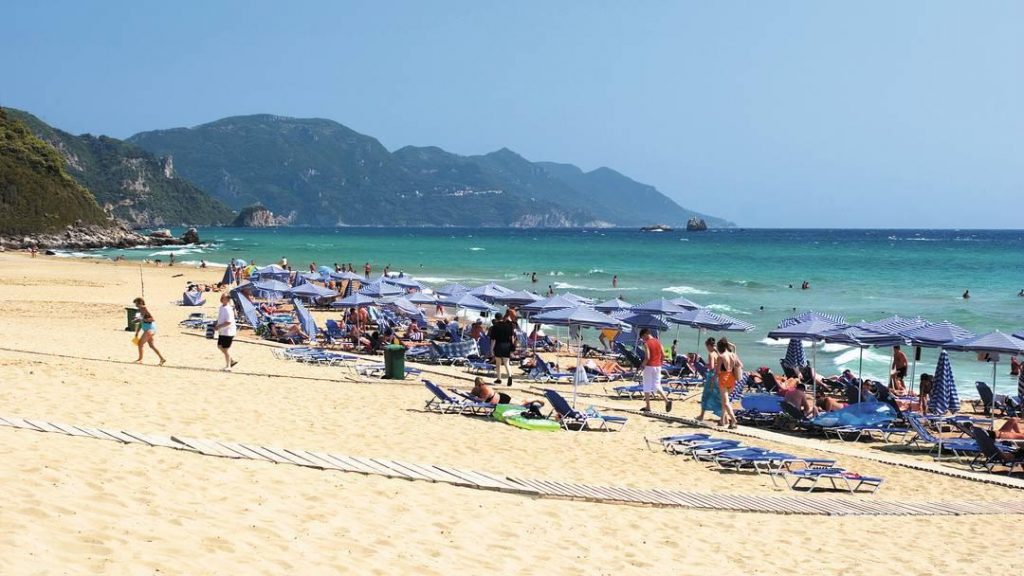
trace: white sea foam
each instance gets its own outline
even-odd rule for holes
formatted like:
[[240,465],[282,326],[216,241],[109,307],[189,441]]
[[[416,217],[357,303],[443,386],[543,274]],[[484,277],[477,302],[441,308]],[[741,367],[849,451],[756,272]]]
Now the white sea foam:
[[563,276],[565,275],[564,272],[560,271],[551,271],[547,274],[550,276]]
[[826,353],[840,353],[848,350],[852,347],[844,344],[834,343],[826,343],[821,346],[821,350]]
[[422,282],[438,284],[445,284],[450,282],[449,279],[442,277],[420,276],[415,276],[415,279]]
[[743,310],[736,309],[728,305],[722,304],[711,304],[706,306],[706,308],[715,311],[733,314],[747,315],[751,315],[751,313]]
[[[861,351],[855,347],[844,352],[833,359],[833,363],[837,366],[847,365],[846,367],[854,366],[854,368],[859,365],[861,357]],[[882,366],[888,366],[891,358],[887,355],[874,349],[863,349],[863,360],[865,365]]]
[[201,254],[205,252],[202,248],[194,247],[184,247],[176,249],[164,250],[150,253],[149,256],[170,256],[172,253],[176,256],[190,254]]
[[594,268],[590,270],[589,269],[588,274],[594,275],[592,274],[603,274],[606,272],[602,269],[598,268]]
[[693,287],[684,285],[678,286],[671,286],[661,289],[664,291],[683,295],[688,294],[713,294],[711,292]]
[[[179,263],[183,266],[191,266],[200,267],[201,262],[197,260],[184,260]],[[206,264],[208,268],[226,268],[228,264],[207,261]]]
[[[759,340],[758,339],[758,343],[769,346],[787,346],[790,341],[787,339],[781,339],[777,340],[770,338],[766,337]],[[810,342],[803,341],[801,346],[806,347],[810,346]]]
[[475,251],[485,251],[485,248],[479,247],[472,247],[468,250]]
[[554,282],[552,286],[556,289],[565,290],[589,290],[589,288],[585,286],[576,285],[564,282]]

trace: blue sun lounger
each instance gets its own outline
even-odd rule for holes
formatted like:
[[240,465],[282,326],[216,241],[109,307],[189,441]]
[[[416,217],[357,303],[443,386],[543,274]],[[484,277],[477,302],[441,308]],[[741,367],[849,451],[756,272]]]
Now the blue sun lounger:
[[433,394],[425,403],[425,409],[445,414],[450,413],[489,416],[494,410],[494,404],[472,401],[467,399],[454,397],[429,380],[423,379],[424,386]]
[[[814,491],[821,480],[828,480],[831,484],[833,490],[847,490],[852,494],[864,487],[869,487],[871,493],[876,492],[885,480],[880,477],[865,476],[839,468],[806,468],[798,470],[784,470],[772,475],[773,481],[776,475],[783,478],[791,489],[796,490],[805,487],[808,493]],[[836,483],[841,483],[843,487]]]
[[558,414],[560,423],[567,430],[595,430],[612,431],[621,430],[629,420],[625,417],[602,414],[591,408],[584,410],[574,409],[565,398],[555,390],[545,389],[544,394],[552,407],[554,412]]
[[929,452],[937,450],[939,458],[944,450],[959,458],[970,455],[975,455],[981,452],[981,448],[974,439],[959,438],[953,439],[939,437],[930,432],[916,416],[908,416],[907,421],[915,435],[908,443],[908,447],[922,446],[928,448]]

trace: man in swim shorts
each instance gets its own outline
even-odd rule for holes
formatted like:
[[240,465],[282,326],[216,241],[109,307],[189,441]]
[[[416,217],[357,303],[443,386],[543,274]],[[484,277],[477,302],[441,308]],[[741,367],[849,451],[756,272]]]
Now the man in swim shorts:
[[647,327],[640,330],[639,336],[645,347],[645,357],[643,367],[643,380],[642,387],[645,404],[643,411],[650,411],[650,399],[656,393],[665,401],[665,412],[670,412],[672,408],[672,402],[667,396],[661,384],[661,374],[664,352],[660,341],[652,335]]
[[230,303],[230,296],[227,292],[223,292],[220,298],[221,305],[218,311],[218,318],[214,328],[218,333],[217,347],[221,351],[225,358],[225,364],[224,371],[228,371],[238,362],[231,358],[229,350],[237,331],[237,327],[234,310]]

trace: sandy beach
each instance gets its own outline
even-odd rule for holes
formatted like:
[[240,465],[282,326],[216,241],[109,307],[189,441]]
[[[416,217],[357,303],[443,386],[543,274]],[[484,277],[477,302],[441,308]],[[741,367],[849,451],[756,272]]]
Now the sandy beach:
[[[109,574],[468,573],[580,571],[590,574],[719,572],[753,574],[793,572],[884,574],[1003,570],[1005,556],[990,550],[1016,550],[1020,516],[821,517],[658,508],[545,499],[252,461],[220,459],[171,450],[0,427],[0,481],[8,491],[0,507],[0,574]],[[416,378],[397,383],[361,377],[343,368],[303,365],[276,359],[267,344],[239,338],[233,351],[240,362],[233,373],[220,372],[221,357],[213,342],[177,325],[192,309],[175,306],[186,280],[213,283],[220,279],[221,269],[143,266],[145,295],[158,325],[157,344],[169,362],[161,368],[151,350],[137,366],[123,310],[140,292],[140,265],[0,253],[0,415],[81,425],[336,452],[556,480],[645,488],[662,487],[723,494],[906,501],[1014,501],[1022,491],[844,456],[840,463],[860,473],[886,477],[885,485],[876,495],[798,494],[776,489],[766,475],[721,473],[698,462],[649,450],[643,439],[691,429],[634,415],[623,432],[546,434],[521,430],[488,420],[423,412],[427,392]],[[642,403],[604,399],[601,384],[592,385],[585,401],[604,406],[638,408]],[[457,368],[429,376],[443,385],[469,387],[469,376]],[[677,404],[676,411],[692,417],[698,410],[696,400]],[[520,381],[511,392],[515,399],[537,396]],[[216,313],[216,295],[208,295],[205,313]],[[758,446],[794,449],[790,446],[758,440]],[[800,449],[808,457],[828,454]]]

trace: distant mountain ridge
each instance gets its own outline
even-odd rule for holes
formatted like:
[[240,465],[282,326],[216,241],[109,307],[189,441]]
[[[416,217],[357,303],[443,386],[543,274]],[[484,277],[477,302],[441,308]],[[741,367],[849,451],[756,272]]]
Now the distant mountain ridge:
[[233,212],[224,203],[212,198],[189,182],[175,175],[172,157],[158,158],[138,147],[114,138],[87,134],[76,136],[53,127],[28,112],[7,108],[11,117],[22,121],[35,135],[55,148],[64,160],[65,171],[80,184],[89,190],[103,209],[132,228],[186,225],[214,225],[230,223],[234,218]]
[[235,210],[261,204],[277,214],[294,214],[295,225],[473,226],[520,227],[638,226],[656,221],[682,225],[691,216],[704,217],[711,226],[729,226],[728,222],[684,209],[652,187],[640,184],[608,168],[585,173],[573,165],[532,162],[507,149],[477,156],[460,156],[435,147],[404,147],[390,153],[379,141],[330,120],[291,118],[264,114],[226,118],[191,128],[179,128],[138,133],[126,140],[158,156],[172,156],[178,172]]

